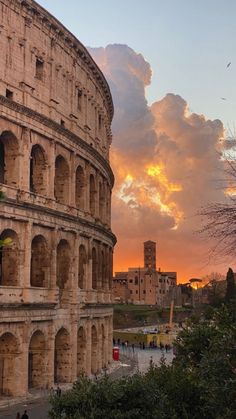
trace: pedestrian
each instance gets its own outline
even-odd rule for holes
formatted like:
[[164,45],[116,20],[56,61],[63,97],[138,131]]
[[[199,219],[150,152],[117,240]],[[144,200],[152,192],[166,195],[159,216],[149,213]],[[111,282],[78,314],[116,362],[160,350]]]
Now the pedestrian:
[[160,342],[160,350],[163,350],[164,348],[164,344],[163,346],[162,342]]
[[145,343],[143,341],[142,345],[142,349],[145,350]]
[[16,419],[21,419],[20,413],[18,412],[17,411]]
[[21,419],[29,419],[29,417],[27,413],[27,410],[25,410],[23,415],[22,415]]
[[151,355],[150,360],[150,364],[149,362],[150,366],[150,369],[154,368],[153,367],[153,359]]
[[165,344],[165,348],[167,354],[168,351],[168,344]]
[[132,343],[132,350],[134,354],[134,343]]

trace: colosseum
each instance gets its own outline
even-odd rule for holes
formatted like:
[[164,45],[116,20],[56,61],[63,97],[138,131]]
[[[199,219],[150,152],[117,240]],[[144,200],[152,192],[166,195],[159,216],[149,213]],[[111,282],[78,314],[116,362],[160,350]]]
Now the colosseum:
[[0,397],[26,395],[30,389],[47,389],[58,383],[72,383],[81,373],[95,374],[111,362],[112,350],[112,303],[111,295],[113,250],[116,240],[111,230],[111,195],[114,179],[109,163],[109,150],[111,142],[111,123],[113,115],[113,103],[108,85],[103,75],[84,46],[59,22],[33,0],[0,0],[0,43],[1,47],[0,68],[0,188],[4,197],[0,204],[0,241],[10,237],[11,243],[0,248]]

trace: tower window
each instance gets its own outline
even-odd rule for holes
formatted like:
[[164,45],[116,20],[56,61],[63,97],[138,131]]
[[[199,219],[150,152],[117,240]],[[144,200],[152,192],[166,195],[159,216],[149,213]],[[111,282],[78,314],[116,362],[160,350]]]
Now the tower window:
[[40,80],[43,80],[43,73],[44,67],[44,63],[41,59],[37,58],[36,59],[36,68],[35,77]]
[[98,116],[98,123],[99,131],[101,129],[102,125],[102,118],[100,114]]
[[13,97],[13,92],[8,89],[6,89],[6,98],[11,99],[12,101]]

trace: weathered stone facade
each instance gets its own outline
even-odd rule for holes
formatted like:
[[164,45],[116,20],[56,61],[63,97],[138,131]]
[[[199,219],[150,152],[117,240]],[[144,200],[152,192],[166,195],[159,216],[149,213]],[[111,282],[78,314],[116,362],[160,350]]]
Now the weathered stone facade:
[[114,180],[109,163],[109,149],[111,141],[111,122],[113,115],[112,99],[106,80],[83,45],[53,17],[32,0],[0,0],[0,188],[6,196],[0,204],[0,239],[11,238],[13,244],[0,250],[0,395],[25,395],[30,388],[49,388],[56,383],[73,382],[83,372],[88,374],[96,373],[110,362],[112,354],[112,311],[111,302],[113,246],[116,240],[110,229],[111,193]]

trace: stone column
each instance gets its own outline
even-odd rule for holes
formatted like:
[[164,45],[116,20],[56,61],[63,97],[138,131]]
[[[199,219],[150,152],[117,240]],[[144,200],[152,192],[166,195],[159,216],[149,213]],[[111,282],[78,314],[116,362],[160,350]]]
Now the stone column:
[[31,265],[31,252],[32,232],[32,223],[33,222],[29,221],[26,226],[25,231],[25,241],[24,239],[25,247],[24,267],[24,271],[20,273],[23,274],[23,278],[21,279],[22,283],[23,288],[29,288],[30,286]]
[[89,377],[91,374],[91,320],[92,319],[88,318],[86,323],[86,345],[87,349],[86,354],[86,373]]
[[74,319],[71,324],[71,382],[75,382],[77,378],[77,336],[78,330],[77,319]]
[[75,191],[76,189],[76,159],[75,152],[71,154],[70,169],[69,190],[70,188],[69,199],[69,205],[76,207]]
[[53,325],[52,323],[49,327],[48,334],[47,351],[48,357],[47,362],[48,360],[47,369],[47,383],[48,389],[49,389],[54,386],[54,370],[55,342],[55,335],[53,327]]
[[48,193],[50,198],[53,199],[54,199],[54,190],[55,172],[55,160],[56,156],[55,147],[55,142],[51,141],[50,144],[50,154],[48,157],[48,173],[49,177],[48,182]]
[[19,143],[20,150],[19,167],[21,177],[19,177],[19,189],[26,191],[29,191],[30,168],[30,151],[32,146],[31,141],[31,134],[29,129],[25,127],[22,127],[21,140]]

